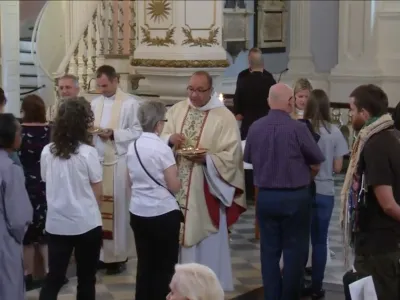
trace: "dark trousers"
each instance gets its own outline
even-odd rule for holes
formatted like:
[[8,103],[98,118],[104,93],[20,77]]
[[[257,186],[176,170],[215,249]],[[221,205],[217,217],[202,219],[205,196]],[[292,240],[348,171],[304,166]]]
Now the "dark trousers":
[[40,294],[39,300],[56,300],[59,292],[64,283],[66,273],[73,250],[76,259],[77,275],[77,300],[96,300],[96,294],[95,288],[96,280],[96,274],[102,241],[102,227],[97,227],[83,234],[70,236],[60,235],[56,235],[47,233],[48,237],[49,272],[46,279]]
[[136,293],[135,300],[165,300],[169,292],[169,285],[174,273],[174,268],[178,261],[179,249],[180,217],[180,213],[177,209],[168,213],[154,217],[142,217],[131,214],[131,225],[134,235],[137,253],[137,260]]
[[329,225],[333,210],[334,204],[334,196],[316,194],[315,200],[313,206],[312,212],[311,233],[312,257],[312,287],[315,292],[319,291],[322,287],[325,269],[327,261],[328,251],[327,245]]
[[[260,189],[258,195],[256,212],[260,229],[262,276],[264,288],[264,300],[293,300],[300,299],[300,294],[304,268],[304,258],[307,253],[309,245],[310,228],[311,208],[312,199],[309,187],[295,190],[284,190]],[[281,275],[279,263],[282,252],[284,263],[283,277]]]
[[[361,278],[369,276],[372,276],[378,299],[381,300],[389,300],[400,299],[400,250],[383,254],[366,256],[356,255],[354,262],[354,267],[356,271],[357,278]],[[348,288],[345,284],[345,290],[348,296],[349,296]]]

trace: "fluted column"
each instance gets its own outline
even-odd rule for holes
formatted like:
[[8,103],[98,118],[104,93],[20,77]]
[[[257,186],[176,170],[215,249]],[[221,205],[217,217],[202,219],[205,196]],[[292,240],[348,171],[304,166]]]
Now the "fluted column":
[[375,13],[374,8],[377,1],[373,0],[367,1],[362,1],[355,0],[351,1],[339,1],[339,18],[338,65],[332,69],[331,74],[335,76],[347,75],[350,76],[357,76],[361,74],[364,76],[378,76],[380,72],[376,57],[376,28],[374,23],[375,19]]
[[137,18],[137,28],[138,42],[132,63],[136,72],[146,77],[152,89],[152,93],[159,95],[161,99],[171,103],[185,98],[188,79],[193,72],[200,69],[209,71],[213,77],[221,76],[228,65],[226,53],[222,46],[223,1],[217,0],[202,1],[188,0],[175,1],[169,0],[149,0],[145,1],[138,1]]
[[311,7],[311,0],[297,0],[295,1],[290,1],[290,47],[288,68],[290,73],[297,74],[314,74],[315,68],[311,51],[311,27],[310,23],[311,13],[310,9]]
[[20,34],[19,30],[20,26],[19,13],[19,1],[0,1],[0,8],[1,32],[1,56],[2,78],[2,87],[4,90],[7,98],[6,111],[18,116],[20,115],[20,82],[19,59],[19,38]]
[[400,41],[399,37],[400,19],[400,1],[394,1],[388,0],[386,1],[376,1],[375,14],[376,55],[379,67],[381,71],[381,85],[382,87],[388,95],[390,107],[395,107],[398,103],[400,99],[400,94],[399,90],[400,82]]
[[400,37],[399,33],[400,23],[400,1],[376,1],[375,13],[376,17],[375,19],[376,31],[376,50],[378,62],[384,76],[400,76]]

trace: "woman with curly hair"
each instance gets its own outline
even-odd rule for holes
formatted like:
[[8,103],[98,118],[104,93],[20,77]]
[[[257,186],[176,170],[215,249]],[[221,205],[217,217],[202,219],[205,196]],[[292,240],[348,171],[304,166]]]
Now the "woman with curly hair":
[[56,300],[63,283],[72,252],[74,251],[77,268],[77,299],[95,300],[95,293],[96,273],[102,240],[102,222],[99,207],[99,203],[102,196],[102,169],[96,149],[91,144],[91,137],[89,130],[93,123],[93,114],[89,104],[86,100],[72,99],[60,105],[52,130],[52,142],[45,147],[41,155],[41,172],[42,180],[46,183],[47,215],[45,227],[48,241],[49,271],[40,295],[40,300]]

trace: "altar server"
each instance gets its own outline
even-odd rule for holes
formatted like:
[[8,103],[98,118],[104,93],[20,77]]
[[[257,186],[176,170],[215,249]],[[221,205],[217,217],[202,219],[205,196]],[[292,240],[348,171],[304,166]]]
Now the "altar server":
[[135,96],[125,93],[118,87],[119,78],[113,66],[103,65],[96,72],[96,79],[97,85],[102,94],[90,103],[95,117],[94,126],[101,128],[101,132],[95,136],[94,143],[103,166],[103,189],[104,197],[101,209],[103,222],[103,236],[104,240],[100,260],[101,267],[105,267],[110,275],[120,273],[125,270],[128,255],[133,249],[133,236],[129,226],[129,212],[130,188],[127,181],[127,171],[126,154],[130,143],[141,135],[142,130],[137,117],[139,101]]

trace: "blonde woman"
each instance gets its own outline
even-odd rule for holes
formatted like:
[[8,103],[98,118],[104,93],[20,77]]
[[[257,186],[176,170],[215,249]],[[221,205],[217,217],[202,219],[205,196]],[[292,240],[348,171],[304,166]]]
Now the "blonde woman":
[[294,109],[292,113],[292,117],[296,119],[303,119],[304,112],[308,99],[313,88],[309,80],[305,78],[301,78],[296,81],[296,82],[294,86]]
[[203,265],[194,263],[187,264],[175,265],[175,273],[171,281],[170,286],[171,291],[166,300],[224,300],[224,292],[214,272],[209,268]]

